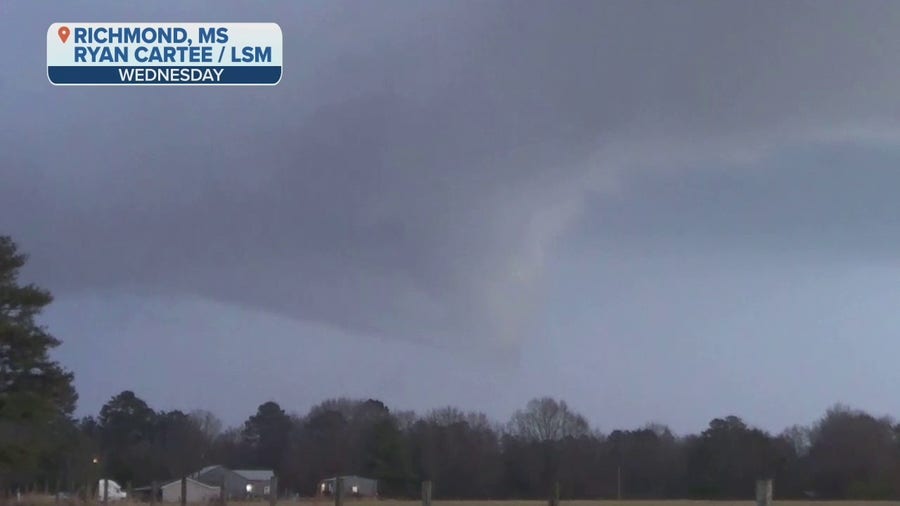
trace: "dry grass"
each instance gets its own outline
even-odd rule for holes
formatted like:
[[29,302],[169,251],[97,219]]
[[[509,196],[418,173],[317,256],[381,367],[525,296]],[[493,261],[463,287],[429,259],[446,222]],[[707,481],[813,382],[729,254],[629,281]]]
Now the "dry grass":
[[[755,506],[755,501],[702,501],[680,500],[636,500],[632,501],[600,500],[584,500],[568,501],[562,500],[563,506]],[[547,501],[528,501],[522,500],[500,501],[483,500],[467,501],[446,501],[434,500],[434,506],[547,506]],[[774,500],[774,505],[799,506],[853,506],[862,504],[876,506],[900,505],[900,501],[784,501]],[[420,506],[420,501],[384,499],[380,500],[349,500],[345,501],[348,506]],[[322,498],[309,498],[296,501],[283,500],[278,502],[278,506],[331,506],[333,501]],[[30,495],[22,498],[21,506],[36,505],[46,506],[55,503],[54,496]],[[228,506],[269,506],[266,501],[244,502],[228,502]],[[111,506],[149,506],[148,503],[129,501],[111,502]],[[86,506],[82,501],[62,501],[61,506]],[[205,502],[193,506],[209,506]],[[162,503],[159,505],[174,504],[178,503]],[[14,499],[10,504],[15,504]]]

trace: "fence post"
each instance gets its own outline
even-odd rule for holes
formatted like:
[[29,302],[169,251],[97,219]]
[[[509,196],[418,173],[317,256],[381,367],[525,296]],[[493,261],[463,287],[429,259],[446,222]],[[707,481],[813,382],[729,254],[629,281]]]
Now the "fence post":
[[186,506],[187,502],[187,478],[182,476],[181,481],[181,487],[180,502],[181,506]]
[[277,477],[273,475],[270,479],[269,490],[269,502],[270,506],[276,506],[278,481]]
[[758,480],[756,483],[756,502],[757,506],[772,506],[772,494],[773,490],[771,478],[766,480]]
[[343,477],[336,477],[335,479],[334,502],[334,506],[343,506]]
[[622,498],[621,481],[621,466],[620,464],[617,468],[616,485],[617,500],[621,500]]
[[104,506],[108,506],[109,492],[109,479],[107,478],[102,480],[103,486],[103,494],[102,498]]
[[157,500],[158,488],[158,482],[154,480],[154,481],[151,482],[150,499],[150,504],[151,506],[155,506]]
[[560,486],[558,481],[555,481],[551,497],[549,501],[549,506],[559,506],[560,502]]
[[432,481],[428,480],[422,482],[422,506],[432,506]]
[[223,477],[223,479],[220,488],[220,500],[221,506],[226,506],[227,502],[227,498],[226,487],[227,480]]

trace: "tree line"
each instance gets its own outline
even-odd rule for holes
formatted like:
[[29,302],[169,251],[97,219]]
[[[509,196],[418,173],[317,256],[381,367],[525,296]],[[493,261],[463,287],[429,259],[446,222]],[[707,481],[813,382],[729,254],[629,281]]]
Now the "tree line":
[[155,411],[132,392],[125,391],[112,398],[97,415],[74,422],[77,443],[66,461],[80,464],[71,468],[49,467],[41,478],[49,482],[62,475],[76,484],[103,472],[122,483],[147,484],[152,480],[177,478],[211,464],[223,464],[232,468],[273,468],[285,493],[313,495],[319,479],[342,474],[355,474],[378,479],[382,496],[416,496],[420,481],[433,480],[435,498],[472,499],[546,498],[556,482],[563,498],[632,498],[752,499],[755,479],[774,478],[780,498],[861,499],[895,499],[900,497],[900,425],[838,404],[812,426],[793,426],[776,435],[748,425],[735,415],[713,419],[702,433],[677,437],[665,425],[653,424],[631,430],[616,430],[606,434],[591,429],[585,418],[570,409],[563,400],[535,398],[503,424],[491,421],[486,415],[448,407],[421,414],[391,410],[378,400],[330,399],[315,406],[303,415],[289,414],[275,402],[265,402],[239,427],[225,429],[211,412]]
[[96,415],[77,419],[73,414],[77,399],[72,374],[51,359],[48,352],[61,343],[36,321],[39,313],[53,299],[46,290],[19,282],[18,274],[26,259],[10,238],[0,236],[0,492],[33,487],[72,491],[105,477],[136,486],[181,477],[212,463],[237,468],[273,468],[284,492],[311,496],[319,479],[342,474],[356,474],[378,479],[382,496],[416,496],[420,480],[434,481],[434,498],[546,498],[556,483],[563,498],[661,498],[744,499],[752,497],[755,479],[774,478],[778,498],[863,499],[900,499],[900,424],[837,404],[811,426],[793,426],[776,435],[751,426],[734,415],[713,419],[700,434],[678,435],[659,423],[605,434],[591,428],[587,420],[560,399],[535,398],[503,424],[484,415],[448,407],[420,414],[392,410],[375,399],[328,399],[303,414],[289,413],[274,401],[265,402],[239,427],[226,428],[213,413],[156,410],[129,390],[112,397]]

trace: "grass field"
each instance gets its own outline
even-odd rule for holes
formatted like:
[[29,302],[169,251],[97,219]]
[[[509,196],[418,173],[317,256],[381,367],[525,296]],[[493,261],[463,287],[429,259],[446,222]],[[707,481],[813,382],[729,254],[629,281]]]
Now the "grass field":
[[[563,506],[728,506],[755,506],[755,501],[703,501],[681,500],[621,500],[576,500],[570,501],[562,500]],[[469,501],[448,501],[434,500],[433,506],[547,506],[547,501],[528,501],[522,500],[500,501],[483,500]],[[868,505],[893,505],[900,506],[900,501],[780,501],[776,499],[772,502],[777,505],[800,506],[850,506],[863,504]],[[421,506],[421,501],[382,499],[384,500],[345,500],[346,506]],[[298,501],[278,501],[278,506],[331,506],[334,502],[324,499],[305,499]],[[22,499],[21,505],[47,505],[55,503],[52,496],[29,496]],[[236,502],[229,502],[227,506],[268,506],[267,502]],[[123,502],[111,502],[111,506],[148,506],[148,503],[125,501]],[[62,502],[61,506],[85,505],[83,502]],[[177,503],[160,503],[160,506],[169,505],[177,505]],[[202,506],[198,502],[196,506]]]

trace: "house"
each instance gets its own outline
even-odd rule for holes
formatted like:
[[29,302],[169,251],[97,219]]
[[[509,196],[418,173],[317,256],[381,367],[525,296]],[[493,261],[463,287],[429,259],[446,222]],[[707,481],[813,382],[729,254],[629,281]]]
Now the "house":
[[224,488],[226,499],[241,499],[267,497],[270,493],[270,481],[274,474],[273,470],[231,470],[220,464],[206,467],[195,473],[191,477],[204,484]]
[[[348,497],[352,496],[363,497],[377,497],[377,480],[353,475],[341,476],[344,496]],[[320,495],[334,495],[337,477],[320,480],[318,491]]]
[[[208,502],[216,499],[220,497],[220,488],[217,486],[212,486],[201,482],[191,478],[186,478],[186,492],[185,494],[187,503],[204,502]],[[177,479],[161,486],[162,498],[162,502],[181,502],[181,485],[182,487],[181,479]]]

